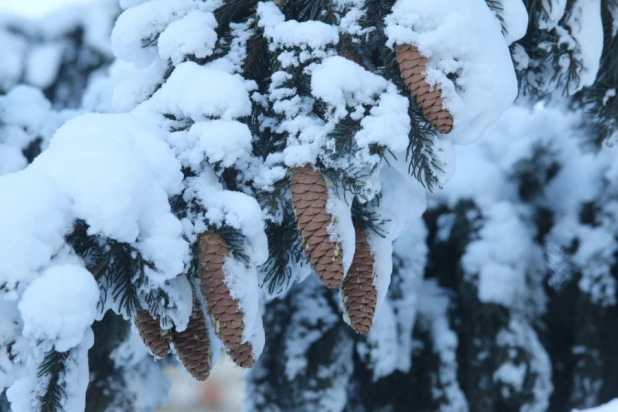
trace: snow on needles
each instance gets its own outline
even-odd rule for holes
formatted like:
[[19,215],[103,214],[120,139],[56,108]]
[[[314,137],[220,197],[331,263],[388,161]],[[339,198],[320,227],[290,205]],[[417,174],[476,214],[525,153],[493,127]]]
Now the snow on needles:
[[86,331],[94,321],[99,297],[99,288],[92,274],[82,267],[73,265],[60,265],[48,269],[27,288],[19,304],[19,308],[24,324],[23,332],[26,337],[52,344],[56,351],[63,352],[78,345],[83,341]]
[[[386,18],[386,32],[391,46],[406,44],[416,45],[420,51],[430,62],[426,74],[428,82],[442,90],[445,107],[454,117],[454,128],[449,137],[453,142],[461,144],[473,141],[513,103],[517,95],[517,80],[508,46],[501,32],[502,28],[484,0],[441,0],[429,2],[422,0],[399,0],[393,7],[391,14]],[[519,19],[528,17],[520,12]]]

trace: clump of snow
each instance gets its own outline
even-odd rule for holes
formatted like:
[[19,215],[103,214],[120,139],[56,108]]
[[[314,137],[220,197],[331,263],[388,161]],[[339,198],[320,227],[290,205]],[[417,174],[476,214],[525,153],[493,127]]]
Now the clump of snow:
[[143,104],[143,109],[150,109],[161,114],[172,114],[181,118],[190,118],[196,121],[205,120],[209,118],[216,117],[226,120],[247,116],[251,113],[251,103],[248,92],[255,88],[255,83],[251,81],[245,81],[240,75],[233,75],[223,71],[206,68],[192,62],[186,62],[177,66],[161,89],[157,91],[152,98]]
[[158,48],[159,56],[165,60],[171,60],[173,64],[177,65],[183,61],[186,55],[192,55],[198,58],[204,58],[212,54],[216,44],[217,36],[215,30],[217,23],[213,14],[194,10],[190,12],[182,18],[171,23],[167,27],[160,35],[158,39]]
[[26,171],[5,175],[0,178],[0,234],[0,282],[5,284],[5,289],[11,291],[19,285],[27,285],[33,280],[39,270],[47,265],[64,243],[64,236],[71,228],[72,220],[69,212],[71,203],[69,198],[47,174],[27,168]]
[[[164,186],[172,191],[179,190],[178,181],[181,177],[178,162],[161,140],[157,145],[157,137],[148,134],[147,129],[140,129],[136,120],[127,115],[88,115],[84,118],[77,118],[58,130],[50,147],[30,165],[32,169],[45,172],[64,188],[71,198],[74,216],[85,221],[89,226],[90,233],[98,233],[121,242],[135,243],[145,259],[155,264],[157,271],[152,280],[161,283],[181,273],[188,258],[188,247],[182,236],[181,224],[171,212]],[[117,133],[111,139],[108,134],[110,129]],[[113,126],[105,125],[106,122],[117,122]],[[84,120],[90,121],[85,129]]]
[[462,265],[467,274],[478,274],[478,297],[483,302],[491,302],[509,307],[513,306],[521,301],[526,292],[526,272],[531,253],[529,247],[531,236],[518,218],[516,210],[509,203],[499,202],[486,212],[487,219],[479,235],[479,239],[469,244],[462,259]]
[[126,9],[119,17],[112,32],[111,40],[114,53],[118,58],[134,63],[137,67],[144,68],[150,65],[154,60],[158,53],[155,46],[157,38],[169,24],[183,17],[199,7],[200,3],[193,0],[154,0]]
[[499,15],[503,20],[503,24],[505,31],[505,39],[508,45],[510,45],[514,42],[522,38],[526,33],[528,26],[528,14],[525,6],[522,0],[500,0],[499,3],[501,10],[499,10]]
[[188,164],[197,170],[202,162],[207,159],[211,165],[219,164],[226,168],[231,166],[241,159],[247,160],[250,155],[252,150],[252,135],[247,125],[238,121],[228,120],[212,120],[214,121],[197,122],[191,127],[187,136],[188,146],[193,146],[192,150],[187,154],[188,160]]
[[[442,90],[445,107],[454,117],[454,128],[449,137],[454,142],[462,144],[472,142],[511,105],[517,96],[517,81],[510,53],[501,31],[500,24],[483,0],[442,0],[431,2],[419,0],[398,0],[386,20],[387,25],[385,30],[391,46],[410,44],[417,46],[422,54],[429,59],[430,63],[425,74],[428,82]],[[448,75],[457,77],[453,82]]]
[[285,21],[285,17],[278,7],[272,2],[260,2],[257,7],[257,11],[259,26],[263,28],[266,36],[270,41],[269,48],[273,51],[278,48],[286,48],[299,47],[304,50],[308,48],[319,50],[328,45],[336,44],[339,39],[338,31],[336,27],[317,21],[298,22],[293,20]]
[[82,267],[71,265],[60,265],[49,268],[29,285],[19,303],[19,308],[24,324],[23,335],[35,341],[41,341],[52,345],[56,351],[63,352],[75,347],[81,343],[95,318],[99,296],[99,288],[92,274]]
[[31,50],[26,63],[26,68],[25,79],[28,84],[44,89],[50,86],[57,76],[60,65],[62,59],[62,55],[65,51],[62,43],[54,43],[44,44],[36,46]]
[[[311,86],[313,95],[327,104],[329,120],[336,122],[348,116],[356,120],[361,120],[361,129],[355,136],[356,142],[361,146],[365,147],[371,144],[378,144],[396,152],[404,151],[408,144],[408,134],[410,130],[410,119],[408,113],[408,102],[406,98],[398,94],[396,87],[382,77],[368,71],[356,63],[339,56],[334,56],[326,59],[312,71]],[[373,106],[369,116],[365,116],[365,105]]]

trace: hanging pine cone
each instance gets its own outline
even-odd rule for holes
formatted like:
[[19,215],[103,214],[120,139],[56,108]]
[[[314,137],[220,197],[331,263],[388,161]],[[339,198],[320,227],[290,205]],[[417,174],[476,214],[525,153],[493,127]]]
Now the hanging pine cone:
[[243,312],[239,309],[237,301],[232,298],[230,291],[224,280],[225,276],[223,269],[225,259],[229,254],[229,250],[225,241],[219,234],[209,231],[201,235],[198,242],[198,259],[199,265],[198,269],[202,293],[207,303],[207,311],[212,320],[216,334],[225,346],[231,350],[240,345],[244,329]]
[[396,55],[402,77],[412,96],[421,110],[423,114],[436,129],[442,133],[450,133],[453,127],[453,118],[449,111],[443,108],[442,90],[438,89],[430,92],[430,86],[427,82],[424,74],[430,61],[421,54],[417,47],[407,44],[403,44],[396,47]]
[[235,364],[243,368],[250,368],[254,365],[255,361],[253,357],[253,348],[250,342],[245,342],[234,349],[230,351],[230,356]]
[[345,58],[356,63],[362,67],[366,69],[366,67],[361,56],[357,53],[353,51],[349,50],[344,50],[339,53],[340,56]]
[[356,246],[354,258],[349,271],[343,281],[342,291],[345,310],[350,320],[351,326],[358,334],[367,334],[371,328],[375,311],[377,298],[377,291],[374,286],[374,266],[375,260],[372,254],[366,233],[358,228],[355,228],[356,238]]
[[331,241],[328,228],[333,218],[326,209],[328,198],[328,192],[326,182],[323,176],[309,165],[292,169],[291,184],[292,201],[299,231],[310,263],[323,284],[330,288],[340,287],[343,276],[342,249],[341,244]]
[[171,338],[179,358],[187,371],[196,379],[202,381],[207,379],[211,370],[211,363],[212,357],[209,334],[206,325],[205,318],[198,302],[194,298],[192,314],[186,329],[181,332],[173,332]]
[[155,319],[145,310],[138,310],[134,319],[135,324],[141,338],[145,344],[156,357],[163,358],[168,354],[170,349],[170,336],[168,332],[161,329],[159,320]]

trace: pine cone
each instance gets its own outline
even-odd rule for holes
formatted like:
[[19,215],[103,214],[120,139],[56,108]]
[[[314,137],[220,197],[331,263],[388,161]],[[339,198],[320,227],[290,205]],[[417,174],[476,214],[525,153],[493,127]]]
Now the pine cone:
[[367,334],[371,328],[375,311],[377,298],[377,291],[374,286],[374,264],[375,260],[372,254],[366,233],[358,228],[355,228],[356,236],[356,246],[354,258],[349,271],[344,279],[342,288],[345,311],[350,319],[351,326],[358,334]]
[[442,90],[438,89],[430,92],[430,86],[427,82],[424,74],[430,61],[421,54],[417,47],[407,44],[403,44],[396,47],[396,55],[402,77],[412,96],[421,110],[423,114],[438,131],[445,134],[450,133],[453,127],[453,118],[449,111],[443,108]]
[[250,368],[254,365],[255,361],[252,353],[253,349],[250,342],[245,342],[234,349],[230,351],[230,356],[235,364],[243,368]]
[[224,280],[225,276],[223,269],[225,259],[229,254],[229,250],[225,241],[219,234],[209,231],[200,236],[198,244],[198,257],[199,265],[198,269],[202,293],[207,303],[207,311],[212,320],[217,336],[228,349],[232,350],[241,344],[244,327],[244,313],[239,309],[237,301],[232,298],[230,291]]
[[324,285],[330,288],[340,287],[343,276],[342,249],[341,244],[332,242],[327,228],[331,223],[332,217],[326,209],[328,194],[325,178],[310,165],[292,169],[291,184],[292,201],[299,231],[311,265]]
[[192,314],[186,329],[181,332],[173,332],[171,338],[179,358],[187,371],[196,379],[202,381],[207,379],[211,370],[211,361],[212,357],[209,334],[203,313],[198,302],[194,298]]
[[344,50],[339,53],[340,56],[345,58],[356,63],[362,67],[366,69],[366,67],[361,56],[357,53],[353,51],[349,50]]
[[156,357],[163,358],[168,354],[170,349],[170,336],[168,332],[161,329],[159,320],[155,319],[145,310],[138,310],[135,316],[134,321],[140,336],[145,344]]

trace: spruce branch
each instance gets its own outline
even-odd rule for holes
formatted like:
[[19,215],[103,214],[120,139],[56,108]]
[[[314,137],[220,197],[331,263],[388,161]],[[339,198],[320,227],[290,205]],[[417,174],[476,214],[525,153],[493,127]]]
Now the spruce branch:
[[47,378],[48,380],[43,394],[38,397],[41,407],[41,412],[54,412],[62,410],[62,402],[66,395],[66,383],[62,380],[66,374],[67,362],[72,350],[64,352],[58,352],[52,349],[45,356],[42,362],[38,367],[37,378],[42,379]]

